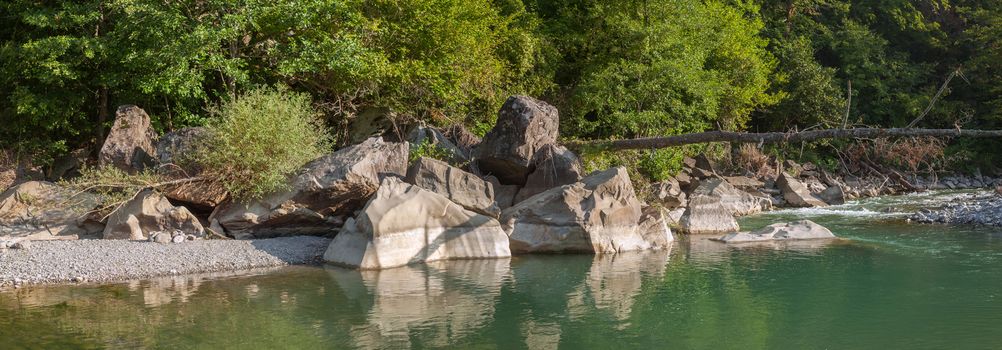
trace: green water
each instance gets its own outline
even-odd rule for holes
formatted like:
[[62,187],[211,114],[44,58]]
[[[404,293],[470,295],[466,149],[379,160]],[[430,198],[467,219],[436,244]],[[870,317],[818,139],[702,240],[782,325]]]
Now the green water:
[[1002,230],[906,224],[895,211],[906,211],[944,199],[944,194],[885,198],[821,210],[782,211],[743,219],[745,228],[756,228],[772,222],[806,217],[828,226],[846,241],[734,248],[695,237],[677,242],[674,251],[597,257],[582,255],[516,257],[512,259],[452,262],[374,272],[360,272],[335,268],[295,267],[237,275],[193,276],[119,284],[37,288],[0,292],[0,349],[39,348],[302,349],[343,348],[605,349],[609,348],[696,349],[1002,349]]

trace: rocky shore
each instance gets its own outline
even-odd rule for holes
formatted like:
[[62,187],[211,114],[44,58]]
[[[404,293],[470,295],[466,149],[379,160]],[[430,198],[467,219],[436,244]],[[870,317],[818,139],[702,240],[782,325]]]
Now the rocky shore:
[[1002,226],[1002,197],[995,193],[974,193],[956,199],[938,208],[923,209],[908,217],[909,221],[931,224],[954,224],[969,225]]
[[[872,167],[831,172],[812,163],[803,164],[764,155],[751,144],[738,147],[749,154],[724,162],[701,155],[684,159],[682,170],[669,179],[652,184],[642,182],[625,166],[587,172],[579,156],[558,143],[559,114],[553,106],[531,97],[513,96],[500,109],[496,126],[481,139],[459,126],[447,129],[416,125],[405,135],[381,133],[360,135],[359,141],[311,161],[289,177],[286,189],[254,199],[236,199],[201,182],[161,188],[143,188],[119,205],[108,206],[98,194],[67,190],[55,182],[21,180],[0,194],[0,242],[0,284],[114,280],[325,261],[360,269],[381,269],[447,259],[503,258],[516,254],[549,253],[613,254],[628,251],[669,249],[674,242],[673,230],[691,234],[727,235],[743,231],[735,218],[784,207],[818,207],[842,204],[852,199],[933,189],[990,187],[1002,184],[1000,179],[981,175],[925,177]],[[177,169],[171,161],[206,135],[192,127],[157,137],[145,112],[134,106],[122,106],[97,163],[133,175],[145,169]],[[732,237],[723,241],[750,241],[834,238],[834,234],[812,223],[791,223]],[[999,200],[982,206],[944,209],[943,214],[924,213],[920,222],[954,222],[998,208]],[[96,215],[101,208],[114,208],[108,215]],[[195,168],[184,171],[186,177],[199,172]]]
[[247,240],[205,240],[173,244],[156,244],[143,241],[111,240],[35,241],[23,249],[0,249],[0,287],[17,287],[25,285],[72,282],[76,283],[117,281],[187,274],[241,270],[265,267],[322,263],[321,257],[331,240],[321,237],[297,236],[269,239]]

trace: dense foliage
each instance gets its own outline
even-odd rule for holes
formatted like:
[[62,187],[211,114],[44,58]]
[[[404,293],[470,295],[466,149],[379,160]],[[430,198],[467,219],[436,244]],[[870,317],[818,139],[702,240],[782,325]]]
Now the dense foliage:
[[[539,96],[561,109],[563,138],[616,138],[681,133],[715,129],[767,131],[850,125],[901,127],[929,110],[917,127],[1002,128],[1002,1],[998,0],[614,0],[213,0],[205,1],[105,0],[53,1],[9,0],[0,4],[0,150],[49,155],[98,144],[117,104],[138,104],[149,112],[160,130],[206,123],[208,107],[230,99],[257,85],[282,85],[307,95],[335,133],[342,133],[354,115],[369,108],[389,108],[402,117],[440,125],[462,122],[481,134],[491,126],[496,109],[507,95],[517,93]],[[662,150],[642,157],[654,178],[678,165],[678,150]],[[983,143],[961,145],[975,153]],[[950,75],[938,101],[930,103]]]

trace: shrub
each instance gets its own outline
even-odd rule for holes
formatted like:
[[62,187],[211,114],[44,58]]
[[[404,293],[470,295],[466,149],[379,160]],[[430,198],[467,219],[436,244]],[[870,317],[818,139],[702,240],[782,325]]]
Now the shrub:
[[771,165],[769,156],[765,155],[755,144],[750,144],[746,143],[740,145],[737,151],[736,157],[733,161],[735,166],[740,169],[744,169],[755,173],[758,178],[775,172]]
[[203,174],[222,185],[235,199],[254,199],[285,188],[288,176],[310,161],[330,150],[330,139],[307,95],[290,92],[282,88],[259,88],[248,92],[210,110],[213,117],[207,126],[210,133],[205,144],[197,148],[195,159],[204,169]]
[[111,166],[103,167],[85,167],[80,170],[80,176],[67,180],[61,181],[60,185],[73,195],[65,196],[67,200],[56,203],[49,203],[48,206],[57,207],[72,207],[71,203],[78,201],[85,200],[85,197],[79,197],[76,195],[86,192],[98,195],[100,203],[98,207],[94,212],[103,217],[107,216],[118,207],[130,200],[138,193],[147,188],[154,188],[168,179],[154,170],[148,170],[134,174],[130,174],[118,168]]

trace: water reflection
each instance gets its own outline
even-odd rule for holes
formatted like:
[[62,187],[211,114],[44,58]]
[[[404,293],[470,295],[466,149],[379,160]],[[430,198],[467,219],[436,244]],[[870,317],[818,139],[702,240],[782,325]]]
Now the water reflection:
[[743,243],[739,244],[729,244],[712,240],[722,235],[689,235],[682,241],[686,248],[686,256],[690,262],[702,265],[712,265],[726,262],[734,259],[734,253],[746,254],[758,252],[781,251],[785,254],[791,254],[805,256],[814,256],[822,254],[825,248],[838,244],[843,244],[848,242],[837,239],[805,240],[773,241]]
[[366,325],[352,327],[351,334],[356,343],[363,348],[412,348],[412,334],[420,330],[422,344],[435,347],[445,346],[481,328],[494,318],[495,306],[503,284],[510,274],[510,259],[490,259],[486,260],[467,260],[436,262],[427,265],[409,266],[378,271],[360,271],[331,267],[327,268],[328,273],[345,295],[354,302],[361,303],[368,307]]
[[663,277],[668,261],[670,250],[661,251],[633,252],[610,255],[598,255],[594,257],[585,281],[570,298],[569,310],[571,315],[582,315],[588,312],[585,306],[585,298],[572,296],[578,296],[589,295],[596,309],[611,313],[616,320],[621,321],[618,327],[622,328],[628,325],[623,321],[628,321],[636,295],[640,292],[645,277],[650,276],[655,280],[647,283],[655,283]]

